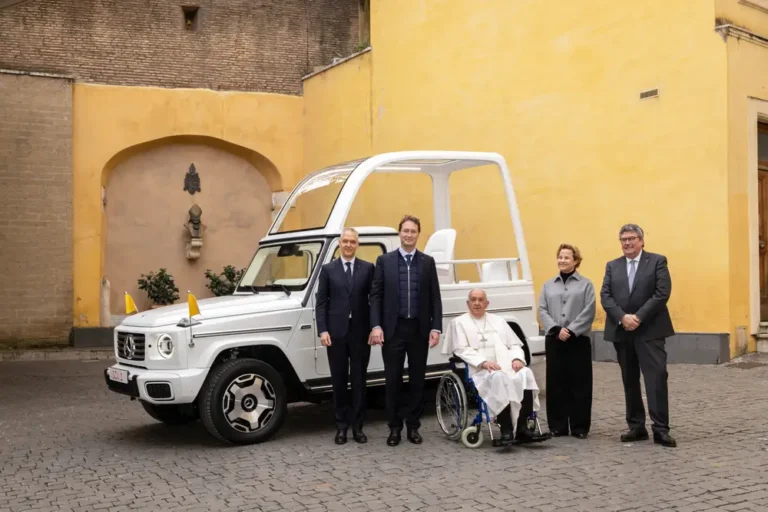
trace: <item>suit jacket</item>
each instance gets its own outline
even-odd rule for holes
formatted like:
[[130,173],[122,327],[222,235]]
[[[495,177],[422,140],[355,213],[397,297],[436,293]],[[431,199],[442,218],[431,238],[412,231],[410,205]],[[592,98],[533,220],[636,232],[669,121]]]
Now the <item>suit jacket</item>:
[[[366,334],[369,330],[369,298],[374,272],[374,265],[369,262],[356,258],[353,268],[353,281],[351,289],[347,282],[344,266],[340,257],[321,267],[318,289],[316,296],[316,320],[319,333],[328,332],[332,339],[343,338],[347,333],[350,327],[362,335]],[[352,316],[350,324],[350,312]]]
[[[370,310],[371,328],[379,326],[383,329],[385,340],[394,336],[399,314],[399,290],[400,286],[399,267],[399,249],[377,257],[373,283],[370,299]],[[438,278],[434,258],[417,250],[413,261],[420,265],[419,284],[419,317],[420,333],[426,340],[432,330],[442,331],[442,305]]]
[[[601,304],[606,313],[606,320],[604,336],[605,341],[620,342],[629,340],[644,341],[669,337],[675,333],[666,303],[671,295],[671,280],[665,256],[643,251],[635,276],[633,287],[630,293],[626,258],[623,256],[607,263],[601,291]],[[641,319],[641,325],[634,331],[625,331],[619,320],[626,314],[635,314]]]

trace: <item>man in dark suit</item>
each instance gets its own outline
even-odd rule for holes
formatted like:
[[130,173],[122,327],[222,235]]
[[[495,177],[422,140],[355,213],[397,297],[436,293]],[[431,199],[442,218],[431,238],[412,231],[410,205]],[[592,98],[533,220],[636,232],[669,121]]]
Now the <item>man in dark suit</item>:
[[[346,444],[348,426],[352,426],[354,439],[359,443],[368,442],[363,430],[365,406],[367,371],[370,355],[368,336],[370,326],[369,307],[369,298],[374,272],[374,265],[355,257],[359,245],[358,234],[353,228],[345,228],[340,241],[341,256],[321,268],[316,299],[316,317],[322,345],[326,346],[331,374],[337,431],[335,438],[336,444]],[[348,380],[351,376],[352,408],[348,408]]]
[[[390,433],[386,443],[390,446],[399,445],[404,419],[407,429],[407,437],[413,444],[419,444],[423,441],[418,431],[424,407],[423,394],[428,350],[438,345],[442,324],[442,307],[439,284],[434,259],[415,248],[420,234],[420,220],[407,214],[399,223],[400,248],[378,257],[370,299],[372,332],[371,339],[373,344],[383,344],[382,351],[385,368],[386,394],[386,408]],[[410,392],[409,403],[401,410],[400,395],[406,354],[408,358],[408,369]]]
[[642,229],[634,224],[627,224],[620,229],[620,239],[624,255],[607,264],[601,292],[602,306],[606,312],[604,339],[613,342],[622,374],[629,432],[621,436],[622,443],[649,439],[645,424],[645,412],[641,395],[640,376],[641,370],[644,378],[653,433],[654,442],[667,447],[676,447],[676,441],[669,434],[669,420],[665,338],[675,334],[667,306],[671,291],[671,280],[666,257],[644,251],[644,234]]

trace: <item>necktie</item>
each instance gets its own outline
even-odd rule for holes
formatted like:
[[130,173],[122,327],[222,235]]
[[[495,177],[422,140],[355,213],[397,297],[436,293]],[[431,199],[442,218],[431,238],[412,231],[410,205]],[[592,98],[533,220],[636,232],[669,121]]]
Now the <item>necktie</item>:
[[346,269],[345,271],[345,275],[347,282],[347,283],[351,289],[352,283],[352,279],[351,262],[345,262]]
[[407,266],[410,267],[411,263],[412,255],[409,254],[405,256],[406,258]]
[[630,292],[631,292],[633,288],[633,284],[636,272],[636,260],[631,260],[630,263],[630,268],[628,277],[629,287]]

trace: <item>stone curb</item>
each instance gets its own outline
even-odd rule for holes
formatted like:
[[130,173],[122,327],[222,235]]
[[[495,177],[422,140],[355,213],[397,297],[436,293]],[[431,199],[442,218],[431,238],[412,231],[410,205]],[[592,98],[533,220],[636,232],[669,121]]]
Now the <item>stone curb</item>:
[[77,349],[68,348],[58,349],[0,350],[0,361],[55,361],[74,360],[83,361],[110,360],[114,359],[114,350],[111,348]]

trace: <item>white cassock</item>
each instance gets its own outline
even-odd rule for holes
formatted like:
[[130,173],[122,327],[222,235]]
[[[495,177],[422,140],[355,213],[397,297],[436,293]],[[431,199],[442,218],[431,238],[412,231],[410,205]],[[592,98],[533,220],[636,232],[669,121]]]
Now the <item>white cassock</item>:
[[[452,321],[447,330],[442,353],[446,355],[456,355],[469,365],[469,374],[480,396],[485,402],[491,416],[496,417],[510,404],[512,414],[513,426],[516,431],[518,418],[525,390],[531,390],[533,395],[533,410],[538,411],[540,407],[538,395],[539,391],[532,369],[525,367],[516,372],[512,369],[512,361],[518,359],[525,364],[525,356],[522,343],[502,317],[486,313],[482,319],[476,319],[468,312]],[[481,369],[480,365],[486,361],[496,362],[503,370],[491,371]]]

